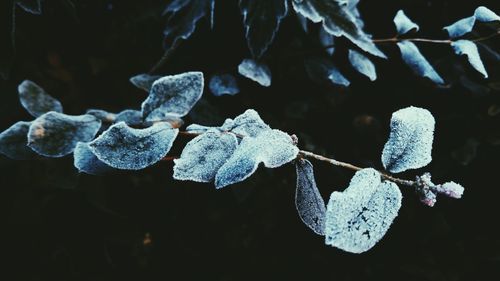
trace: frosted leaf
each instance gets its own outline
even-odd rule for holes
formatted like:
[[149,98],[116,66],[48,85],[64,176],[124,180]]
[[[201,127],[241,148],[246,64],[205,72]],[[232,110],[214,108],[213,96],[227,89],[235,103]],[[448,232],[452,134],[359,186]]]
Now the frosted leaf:
[[473,28],[476,20],[475,16],[471,16],[460,20],[450,25],[443,28],[445,30],[446,30],[451,38],[455,38],[460,37],[472,31]]
[[399,10],[393,20],[397,30],[398,35],[403,35],[413,30],[417,31],[419,30],[419,26],[406,16],[406,15],[403,10]]
[[78,142],[75,148],[73,153],[74,159],[74,165],[79,171],[87,174],[96,175],[100,175],[112,170],[112,168],[101,161],[96,157],[89,147],[88,143]]
[[126,109],[117,114],[114,123],[125,122],[128,126],[132,126],[132,127],[136,126],[140,126],[144,124],[143,119],[142,112],[137,110],[127,109]]
[[34,14],[39,15],[42,13],[42,9],[41,0],[16,0],[15,2],[17,3],[19,7],[20,7],[25,11]]
[[329,33],[322,27],[321,27],[319,31],[319,37],[321,45],[326,48],[325,50],[329,55],[333,55],[333,54],[335,50],[334,45],[334,36]]
[[33,157],[34,153],[32,149],[27,146],[27,136],[31,122],[19,121],[1,133],[0,134],[0,153],[12,159],[19,160],[29,159]]
[[235,77],[233,75],[229,74],[222,74],[220,75],[216,75],[212,76],[209,83],[209,87],[211,91],[215,96],[230,95],[234,95],[238,93],[240,91]]
[[268,87],[271,85],[271,72],[267,65],[258,62],[252,59],[245,59],[238,65],[238,71],[241,75],[258,83],[263,86]]
[[186,127],[186,131],[192,133],[204,133],[212,129],[217,129],[220,127],[215,127],[207,126],[196,124],[192,124]]
[[381,182],[380,174],[374,169],[369,168],[356,172],[350,182],[349,187],[342,192],[333,192],[327,205],[325,235],[325,243],[351,253],[362,253],[372,248],[385,234],[396,217],[401,206],[402,195],[398,187],[395,183],[388,181]]
[[57,100],[51,96],[46,93],[43,89],[33,82],[29,80],[24,80],[18,87],[19,96],[21,104],[32,116],[37,117],[49,111],[62,112],[63,110],[61,103]]
[[114,122],[116,117],[116,114],[108,112],[104,110],[98,109],[90,109],[86,111],[86,114],[91,115],[95,117],[103,122],[110,123]]
[[89,142],[95,137],[101,126],[101,121],[91,115],[72,116],[56,112],[47,112],[33,121],[29,129],[28,136],[28,146],[32,148],[37,153],[47,157],[61,157],[72,153],[78,142]]
[[160,78],[162,77],[158,75],[151,75],[144,73],[143,74],[139,74],[132,77],[129,80],[132,84],[138,88],[148,92],[150,91],[152,86],[154,82]]
[[425,166],[431,162],[432,158],[431,154],[432,150],[433,138],[435,123],[434,117],[428,110],[416,107],[409,107],[398,110],[392,114],[390,125],[390,135],[388,140],[384,147],[382,154],[382,162],[386,170],[392,173],[397,173],[405,171],[409,169],[417,169]]
[[452,181],[451,182],[447,182],[443,184],[436,186],[436,192],[447,196],[451,198],[460,199],[462,196],[464,191],[464,187],[461,185]]
[[216,130],[211,130],[199,136],[198,136],[189,142],[185,147],[179,159],[174,159],[174,169],[173,178],[179,180],[189,180],[197,182],[209,182],[213,181],[217,172],[220,168],[231,156],[238,145],[238,141],[235,135],[230,133],[222,133]]
[[292,139],[288,134],[278,130],[267,130],[262,132],[256,137],[245,137],[237,148],[234,153],[224,165],[218,171],[215,178],[215,185],[217,189],[245,180],[255,172],[259,164],[263,163],[265,167],[272,168],[276,168],[285,164],[295,159],[299,151]]
[[325,203],[316,185],[314,176],[313,165],[308,160],[300,159],[296,163],[297,184],[295,198],[295,205],[301,219],[309,228],[319,235],[325,235],[325,222],[326,208]]
[[376,81],[377,77],[375,66],[370,60],[370,59],[358,52],[350,49],[348,55],[349,60],[352,66],[359,72],[367,77],[372,81]]
[[472,66],[486,78],[489,77],[480,57],[477,46],[474,42],[467,40],[457,40],[459,41],[452,42],[451,45],[454,51],[458,55],[466,55],[469,62]]
[[245,34],[248,44],[248,45],[253,57],[260,58],[266,51],[273,40],[282,20],[286,16],[288,9],[288,5],[287,0],[240,0],[239,4],[243,19],[245,30]]
[[398,46],[401,52],[402,58],[405,63],[418,75],[429,78],[429,79],[438,84],[444,84],[444,81],[431,65],[420,52],[416,45],[409,41],[405,40],[397,43]]
[[345,77],[331,61],[323,58],[311,58],[304,61],[305,68],[308,75],[313,81],[319,82],[327,82],[346,87],[350,85],[350,81]]
[[481,6],[475,9],[474,15],[476,19],[477,20],[481,22],[485,22],[500,21],[500,16],[499,16],[495,13],[489,9],[483,6]]
[[186,115],[201,97],[204,85],[203,73],[199,72],[187,72],[181,74],[162,77],[154,82],[149,95],[146,100],[142,103],[142,113],[146,121],[150,121],[161,120],[163,116],[173,115],[172,116],[182,117]]
[[221,128],[221,129],[229,131],[239,135],[246,136],[255,137],[264,131],[270,130],[270,127],[266,124],[264,122],[256,111],[252,109],[248,109],[242,114],[236,117],[232,122],[227,120]]
[[114,168],[128,170],[140,170],[154,164],[164,158],[171,148],[174,141],[178,133],[178,129],[174,129],[167,123],[162,122],[156,123],[150,127],[145,129],[135,129],[127,126],[125,122],[121,122],[111,126],[110,128],[89,144],[91,150],[97,157],[101,161]]

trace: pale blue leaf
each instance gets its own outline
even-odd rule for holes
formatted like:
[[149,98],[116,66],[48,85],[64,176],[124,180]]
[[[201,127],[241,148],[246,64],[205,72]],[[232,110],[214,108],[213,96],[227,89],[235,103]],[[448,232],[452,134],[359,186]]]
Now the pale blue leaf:
[[268,87],[271,85],[271,72],[267,65],[258,62],[252,59],[245,59],[238,65],[238,71],[241,75],[258,83],[263,86]]
[[489,22],[496,21],[500,21],[500,16],[499,16],[495,13],[489,9],[483,6],[481,6],[475,9],[474,15],[478,21],[483,22]]
[[154,82],[148,97],[142,104],[142,114],[146,121],[150,121],[163,120],[164,117],[170,115],[180,117],[185,116],[202,96],[204,84],[203,73],[199,72],[187,72],[181,74],[162,77]]
[[375,81],[377,78],[376,70],[375,66],[370,60],[370,59],[358,52],[354,50],[349,50],[348,57],[351,64],[356,70],[370,79],[371,81]]
[[227,120],[225,122],[220,128],[224,131],[229,131],[236,134],[241,136],[245,136],[256,137],[263,132],[271,129],[261,118],[259,114],[253,109],[248,109],[242,114],[236,117],[233,121]]
[[86,111],[86,113],[95,117],[103,122],[108,123],[112,123],[115,121],[116,115],[116,114],[108,112],[104,110],[98,109],[90,109]]
[[230,133],[222,133],[217,130],[211,130],[196,137],[185,146],[179,159],[174,160],[174,169],[173,177],[177,180],[188,180],[198,182],[210,182],[214,180],[217,172],[220,168],[231,156],[238,145],[238,141],[235,135]]
[[319,31],[319,37],[321,45],[325,48],[325,50],[329,55],[333,55],[334,51],[335,51],[334,42],[334,36],[329,33],[322,27],[321,27]]
[[95,175],[101,175],[114,169],[99,160],[91,150],[88,143],[78,142],[75,148],[73,153],[74,159],[74,166],[81,172],[88,174]]
[[63,108],[60,102],[51,96],[46,93],[43,89],[33,82],[28,80],[24,80],[18,87],[18,91],[21,104],[32,116],[37,117],[49,111],[62,112]]
[[333,192],[330,197],[327,207],[326,216],[325,243],[329,245],[351,253],[362,253],[368,251],[380,241],[387,231],[396,217],[401,206],[402,195],[398,187],[395,183],[388,181],[382,182],[380,174],[374,169],[369,168],[356,172],[350,182],[349,187],[342,192]]
[[288,5],[287,0],[240,0],[239,4],[243,18],[245,33],[247,39],[248,45],[253,57],[258,59],[264,54],[273,40],[282,20],[286,16],[288,9]]
[[398,35],[403,35],[413,30],[418,31],[419,30],[419,26],[406,16],[406,15],[403,10],[399,10],[393,20],[397,30]]
[[305,68],[308,75],[313,81],[320,82],[328,82],[336,85],[340,85],[346,87],[350,85],[350,81],[346,78],[330,60],[323,58],[309,58],[304,61]]
[[12,159],[19,160],[23,160],[32,158],[35,154],[32,149],[27,146],[28,141],[27,138],[28,133],[31,122],[19,121],[1,133],[0,134],[0,153]]
[[42,13],[42,9],[41,0],[18,0],[14,1],[18,4],[18,6],[22,8],[26,12],[34,14],[39,15]]
[[419,76],[426,77],[438,84],[444,84],[444,80],[440,76],[434,69],[432,66],[420,52],[415,44],[409,41],[405,40],[397,43],[401,53],[403,61]]
[[144,125],[142,112],[138,110],[126,109],[117,114],[114,123],[124,122],[129,126],[136,127],[134,126],[139,126]]
[[41,155],[49,157],[61,157],[72,153],[78,142],[89,142],[95,137],[101,126],[101,121],[92,115],[88,115],[72,116],[52,111],[42,115],[33,121],[29,129],[28,136],[28,146]]
[[148,92],[150,91],[152,86],[154,82],[160,78],[162,77],[158,75],[152,75],[144,73],[143,74],[139,74],[132,77],[129,80],[132,84],[138,88]]
[[239,93],[239,88],[237,84],[236,78],[233,75],[229,74],[221,74],[219,75],[215,75],[211,77],[209,84],[209,88],[211,91],[215,96],[230,95],[234,95]]
[[159,161],[167,155],[178,133],[178,129],[172,129],[169,123],[162,122],[153,124],[151,127],[144,129],[135,129],[127,126],[124,121],[111,126],[110,128],[89,144],[91,150],[97,157],[101,161],[114,168],[128,170],[140,170],[152,165]]
[[256,137],[245,137],[237,148],[234,153],[222,167],[218,171],[215,178],[215,185],[217,189],[236,183],[240,182],[251,176],[256,170],[261,162],[265,167],[272,168],[276,168],[290,162],[296,158],[299,152],[291,137],[287,134],[278,130],[267,130],[262,132]]
[[454,51],[458,55],[466,55],[469,62],[472,66],[486,78],[489,77],[480,57],[477,46],[474,42],[467,40],[457,40],[459,41],[452,42],[451,45]]
[[301,219],[312,231],[319,235],[325,235],[325,224],[326,208],[325,203],[317,187],[314,176],[313,166],[307,159],[301,159],[296,161],[295,165],[296,167],[297,181],[295,197],[295,205]]
[[476,20],[476,16],[472,16],[460,20],[450,25],[443,28],[445,30],[446,30],[451,38],[455,38],[460,37],[472,31],[473,28]]
[[392,114],[390,125],[390,135],[388,140],[384,147],[382,154],[382,162],[386,170],[392,173],[397,173],[405,171],[409,169],[417,169],[425,166],[431,162],[432,158],[431,154],[433,142],[435,122],[434,118],[428,110],[416,107],[408,107],[398,110]]

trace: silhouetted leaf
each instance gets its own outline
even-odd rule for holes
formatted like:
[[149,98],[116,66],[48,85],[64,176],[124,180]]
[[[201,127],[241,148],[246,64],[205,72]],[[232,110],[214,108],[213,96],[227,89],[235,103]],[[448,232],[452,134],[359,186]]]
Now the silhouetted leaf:
[[27,138],[28,133],[31,122],[19,121],[1,133],[0,134],[0,152],[11,159],[20,160],[28,159],[32,158],[35,154],[32,149],[27,146],[28,141]]
[[215,75],[211,77],[209,84],[210,91],[216,96],[229,95],[234,95],[238,93],[240,91],[235,77],[233,75],[229,74],[221,74],[219,75]]
[[372,81],[376,81],[377,77],[375,66],[367,57],[358,52],[354,50],[349,50],[348,57],[351,64],[356,70],[367,77]]
[[60,102],[51,96],[46,93],[43,89],[33,82],[28,80],[24,80],[18,87],[19,96],[21,104],[32,116],[37,117],[49,111],[62,112],[63,108]]
[[78,142],[74,150],[74,166],[81,172],[93,175],[99,175],[103,174],[112,170],[112,168],[101,161],[97,158],[91,150],[88,143]]
[[419,76],[426,77],[438,84],[444,84],[444,81],[431,65],[420,52],[416,45],[409,41],[405,40],[397,43],[397,44],[401,52],[402,58],[405,63]]
[[132,84],[138,88],[146,91],[149,92],[154,82],[160,78],[162,77],[158,75],[151,75],[143,73],[144,74],[139,74],[132,77],[129,80]]
[[258,83],[263,86],[268,87],[271,85],[271,72],[267,65],[263,64],[251,59],[245,59],[238,65],[238,71],[241,75]]
[[474,42],[467,40],[457,40],[459,41],[452,42],[451,45],[454,51],[458,55],[466,55],[469,62],[472,66],[486,78],[488,77],[487,72],[482,62],[476,45]]
[[403,35],[413,30],[418,31],[419,30],[419,26],[406,16],[406,15],[403,10],[399,10],[393,20],[397,30],[398,35]]

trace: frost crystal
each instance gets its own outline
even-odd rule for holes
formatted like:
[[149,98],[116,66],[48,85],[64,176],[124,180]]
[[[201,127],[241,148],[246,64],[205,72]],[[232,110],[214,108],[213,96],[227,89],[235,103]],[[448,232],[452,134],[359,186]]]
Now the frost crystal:
[[476,45],[474,42],[467,40],[457,40],[459,41],[452,42],[451,45],[454,51],[458,55],[466,55],[469,62],[472,66],[486,78],[488,77],[487,72],[482,62]]
[[397,111],[392,114],[390,126],[390,135],[388,140],[384,147],[382,154],[382,163],[387,170],[393,173],[397,173],[405,171],[409,169],[417,169],[425,166],[433,160],[431,155],[435,122],[434,118],[428,110],[415,107],[408,107]]
[[175,75],[162,77],[154,82],[148,97],[142,104],[142,113],[146,121],[151,121],[160,120],[169,115],[178,117],[182,117],[186,115],[201,97],[204,85],[203,73],[199,72],[186,72],[186,73]]
[[19,121],[1,133],[0,134],[0,152],[6,156],[12,159],[19,160],[29,159],[35,155],[32,149],[27,146],[27,136],[31,122]]
[[123,121],[114,125],[89,144],[91,150],[97,157],[101,161],[114,168],[129,170],[138,170],[143,169],[161,160],[169,151],[178,133],[178,129],[174,129],[167,123],[162,122],[157,123],[146,129],[136,129],[128,127]]
[[28,80],[24,80],[18,87],[20,101],[23,107],[34,117],[38,117],[45,113],[50,111],[61,112],[64,110],[60,102],[51,96],[46,93],[43,89],[33,82]]
[[241,75],[258,83],[263,86],[268,87],[271,85],[271,72],[267,65],[263,64],[264,63],[259,63],[252,59],[245,59],[238,65],[238,71]]
[[401,52],[402,58],[405,63],[418,75],[428,78],[434,82],[440,84],[444,84],[444,81],[420,52],[416,45],[409,41],[405,40],[397,43],[398,46]]
[[295,197],[295,205],[301,219],[309,228],[319,235],[325,235],[325,220],[326,208],[325,203],[316,185],[314,177],[313,165],[307,160],[301,159],[296,162],[297,185]]
[[417,31],[419,30],[419,26],[407,17],[403,10],[399,10],[396,15],[393,21],[396,27],[397,31],[399,35],[403,35],[413,30]]
[[158,75],[151,75],[147,74],[143,73],[145,74],[139,74],[130,78],[130,82],[135,86],[138,88],[148,92],[150,91],[152,86],[154,82],[160,78],[162,77]]
[[174,160],[174,171],[173,178],[179,180],[189,180],[199,182],[209,182],[213,181],[217,172],[220,168],[231,156],[238,145],[238,141],[235,135],[230,133],[222,133],[216,130],[211,130],[199,136],[198,136],[189,142],[185,147],[179,159]]
[[209,83],[209,87],[211,91],[215,96],[230,95],[234,95],[238,93],[239,93],[239,88],[237,84],[236,78],[230,74],[222,74],[220,75],[215,75],[211,78]]
[[72,153],[75,147],[78,142],[89,142],[95,137],[101,126],[101,121],[91,115],[71,116],[56,112],[47,112],[33,121],[29,129],[28,136],[28,146],[32,148],[37,153],[47,157],[61,157]]
[[78,142],[74,150],[74,166],[81,172],[93,175],[100,175],[113,169],[101,161],[96,157],[89,147],[88,143]]
[[348,55],[349,60],[351,64],[356,70],[370,79],[372,81],[376,81],[377,77],[375,66],[367,57],[356,51],[350,49]]
[[387,181],[381,182],[380,174],[374,169],[368,168],[357,172],[352,178],[348,188],[342,192],[333,192],[327,206],[326,216],[325,243],[351,253],[362,253],[372,248],[385,234],[396,217],[401,206],[402,195],[398,187],[395,183]]
[[217,189],[245,180],[254,173],[260,163],[263,163],[265,167],[272,168],[276,168],[285,164],[295,159],[299,151],[292,139],[288,134],[278,130],[265,130],[255,137],[245,137],[237,148],[234,153],[224,165],[220,169],[216,174],[215,183]]

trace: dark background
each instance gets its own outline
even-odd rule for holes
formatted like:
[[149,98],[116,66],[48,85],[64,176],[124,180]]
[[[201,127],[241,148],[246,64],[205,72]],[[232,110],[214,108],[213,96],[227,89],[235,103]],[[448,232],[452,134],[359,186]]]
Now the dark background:
[[[267,89],[238,76],[241,93],[235,96],[213,97],[206,88],[203,100],[185,121],[219,125],[226,117],[234,117],[248,108],[255,108],[272,127],[297,134],[301,148],[355,164],[380,168],[380,152],[388,134],[388,122],[393,111],[411,105],[428,108],[435,116],[437,123],[432,163],[424,169],[403,174],[406,179],[430,170],[436,183],[452,180],[463,184],[466,189],[462,201],[439,197],[435,207],[429,208],[420,203],[412,190],[403,190],[403,205],[397,218],[385,237],[369,252],[357,256],[325,245],[323,239],[307,229],[297,215],[294,204],[295,174],[293,164],[272,170],[263,168],[243,183],[215,191],[214,185],[172,181],[172,163],[163,162],[139,172],[121,172],[99,177],[80,174],[73,168],[71,156],[60,159],[40,159],[24,162],[0,158],[0,252],[5,280],[391,280],[500,280],[500,236],[498,231],[500,187],[498,176],[500,160],[500,81],[498,61],[480,48],[490,78],[485,80],[445,45],[418,45],[449,83],[448,87],[440,88],[412,74],[399,57],[399,52],[393,44],[380,45],[390,58],[386,61],[375,58],[379,79],[373,83],[351,70],[346,59],[348,42],[339,39],[334,60],[353,83],[348,89],[310,82],[303,68],[303,59],[310,55],[320,55],[315,27],[306,36],[293,14],[286,18],[274,43],[265,58],[273,71],[272,86]],[[18,101],[16,87],[24,79],[33,80],[62,102],[67,114],[81,114],[88,108],[100,108],[115,112],[128,108],[138,109],[146,94],[129,83],[129,77],[149,70],[162,55],[162,31],[166,19],[159,16],[167,1],[66,1],[46,0],[41,17],[18,10],[16,25],[17,53],[9,81],[0,81],[0,130],[20,120],[31,120]],[[212,32],[203,19],[192,38],[182,44],[159,73],[168,74],[201,69],[207,78],[214,73],[235,72],[239,62],[249,54],[243,32],[242,20],[236,1],[217,0],[215,28]],[[419,37],[444,38],[442,27],[471,14],[482,3],[499,14],[499,1],[425,1],[363,0],[359,6],[368,31],[376,38],[387,38],[395,34],[392,19],[399,8],[422,27]],[[353,172],[315,162],[317,182],[326,201],[332,191],[345,189]],[[187,139],[179,139],[171,155],[178,155]],[[494,50],[499,50],[499,37],[485,42]],[[480,28],[478,36],[487,35],[489,30]]]

